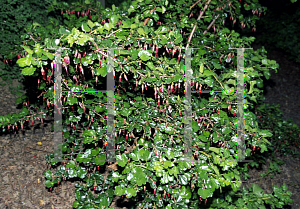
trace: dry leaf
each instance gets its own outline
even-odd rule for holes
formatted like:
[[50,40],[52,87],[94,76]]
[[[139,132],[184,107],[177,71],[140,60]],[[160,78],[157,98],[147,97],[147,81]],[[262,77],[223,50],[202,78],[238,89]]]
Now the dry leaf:
[[44,200],[40,200],[40,204],[39,202],[40,205],[45,205],[45,201]]
[[110,168],[114,170],[114,171],[118,170],[117,163],[115,163],[113,164],[108,166],[108,168]]

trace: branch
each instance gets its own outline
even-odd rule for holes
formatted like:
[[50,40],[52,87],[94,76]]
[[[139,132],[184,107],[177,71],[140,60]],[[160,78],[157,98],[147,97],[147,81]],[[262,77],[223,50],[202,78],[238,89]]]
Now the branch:
[[47,92],[43,92],[36,98],[38,98]]
[[[221,83],[218,79],[215,74],[213,74],[214,78],[218,81],[222,88],[224,89],[223,85]],[[209,69],[211,72],[212,70],[208,67],[210,66],[206,65]]]
[[[156,5],[154,5],[154,7],[151,11],[150,9],[150,14],[152,14],[156,8]],[[149,19],[149,17],[145,19],[144,24],[145,25],[146,25]]]
[[205,31],[203,33],[204,36],[207,32],[212,26],[215,22],[216,20],[219,16],[218,14],[212,21]]
[[198,0],[197,2],[193,4],[190,8],[191,9],[202,0]]
[[107,38],[113,34],[121,30],[122,29],[119,29],[113,32],[104,38]]
[[30,33],[30,37],[35,43],[36,45],[36,40],[33,38],[31,34]]
[[[212,0],[209,0],[207,4],[205,6],[203,10],[203,12],[202,10],[198,18],[197,17],[197,21],[200,20],[207,8],[211,1]],[[189,47],[189,44],[191,40],[197,26],[197,22],[194,26],[193,30],[192,31],[188,40],[187,46],[186,49]]]

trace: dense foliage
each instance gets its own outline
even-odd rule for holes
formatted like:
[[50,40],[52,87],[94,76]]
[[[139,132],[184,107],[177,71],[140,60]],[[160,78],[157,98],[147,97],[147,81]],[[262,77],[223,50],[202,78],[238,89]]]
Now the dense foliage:
[[50,13],[48,16],[47,9],[51,4],[53,0],[28,0],[24,1],[10,0],[0,0],[0,31],[1,29],[0,38],[0,53],[4,62],[0,62],[0,67],[2,70],[0,75],[2,79],[10,81],[13,79],[17,79],[21,80],[20,76],[19,67],[20,66],[16,65],[17,55],[24,49],[19,45],[22,43],[21,40],[22,35],[26,34],[26,28],[31,25],[35,22],[45,26],[49,23]]
[[[46,26],[35,23],[22,38],[24,50],[17,62],[24,76],[34,78],[42,98],[31,105],[35,111],[24,107],[21,113],[0,117],[3,129],[23,129],[25,125],[36,120],[43,120],[46,114],[53,114],[53,97],[54,93],[53,78],[55,69],[54,50],[48,49],[56,46],[68,48],[62,51],[63,75],[63,90],[82,91],[104,90],[108,68],[106,48],[122,48],[114,51],[114,68],[116,80],[115,109],[115,150],[117,163],[109,166],[112,170],[105,180],[99,171],[105,164],[107,143],[106,132],[107,95],[100,93],[70,93],[62,96],[63,114],[63,152],[66,163],[57,162],[52,154],[45,156],[50,168],[45,172],[46,186],[51,189],[62,181],[68,179],[75,179],[79,181],[76,185],[74,208],[107,208],[115,195],[125,196],[140,208],[154,207],[177,208],[262,208],[266,205],[280,207],[291,202],[291,193],[284,187],[274,186],[274,194],[264,194],[262,189],[255,185],[251,188],[241,190],[241,175],[247,174],[247,163],[242,166],[236,160],[236,92],[236,52],[229,48],[250,47],[254,38],[240,37],[238,33],[225,27],[225,21],[239,24],[242,28],[249,27],[255,28],[255,22],[265,10],[255,1],[244,5],[237,1],[223,3],[212,0],[204,3],[194,2],[159,0],[139,0],[128,4],[124,2],[119,6],[96,11],[97,6],[88,1],[81,3],[54,3],[48,11],[62,14],[63,24],[54,19]],[[269,78],[269,69],[277,70],[278,66],[275,61],[267,59],[265,48],[257,50],[245,50],[245,102],[244,106],[246,158],[254,161],[250,165],[257,165],[256,159],[271,150],[271,143],[266,139],[272,136],[272,132],[260,125],[254,110],[256,104],[263,100],[262,91],[262,77]],[[192,94],[192,138],[191,145],[193,162],[181,161],[185,150],[184,131],[185,100],[184,96],[185,50],[176,50],[176,47],[187,47],[200,49],[192,49],[192,80],[190,84],[194,90],[222,90],[222,93]],[[241,7],[258,11],[251,15],[241,15]],[[17,103],[30,104],[25,96],[18,98]],[[50,167],[60,167],[56,173],[51,172]],[[46,109],[39,108],[42,103],[48,104]],[[83,135],[80,140],[78,132],[81,128]],[[237,199],[238,191],[242,197]]]

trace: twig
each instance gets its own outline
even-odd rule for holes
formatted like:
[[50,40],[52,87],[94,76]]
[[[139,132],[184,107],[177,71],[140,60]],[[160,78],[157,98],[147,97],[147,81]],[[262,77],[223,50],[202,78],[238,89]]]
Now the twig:
[[[218,81],[222,88],[224,89],[223,85],[222,85],[215,75],[216,74],[213,74],[214,78]],[[212,70],[208,67],[210,66],[206,65],[209,69],[211,72]]]
[[122,29],[119,29],[113,32],[104,38],[107,38],[113,34],[121,30]]
[[36,40],[33,38],[31,34],[30,33],[30,37],[35,43],[36,45]]
[[36,98],[38,98],[47,92],[43,92]]
[[143,74],[138,71],[134,71],[137,72],[141,77],[145,77]]
[[[211,49],[211,51],[215,51],[217,50],[210,48],[212,47],[204,46],[205,47]],[[223,51],[225,49],[219,49],[216,51]]]
[[224,56],[224,54],[222,54],[219,60],[220,60],[221,63],[221,60]]
[[[211,1],[212,0],[209,0],[207,4],[205,6],[203,10],[203,12],[202,10],[198,18],[197,17],[197,21],[199,21],[203,15]],[[186,49],[189,47],[189,44],[191,40],[197,26],[197,22],[194,26],[193,30],[192,31],[188,40],[187,46]]]
[[[156,5],[154,5],[154,7],[151,11],[150,9],[150,14],[152,14],[156,8]],[[145,25],[146,25],[149,19],[149,17],[145,19],[144,24]]]
[[202,0],[198,0],[197,2],[193,4],[190,8],[191,9],[201,1]]
[[210,24],[207,28],[203,33],[204,36],[207,32],[212,26],[214,24],[216,20],[219,16],[220,15],[217,15]]

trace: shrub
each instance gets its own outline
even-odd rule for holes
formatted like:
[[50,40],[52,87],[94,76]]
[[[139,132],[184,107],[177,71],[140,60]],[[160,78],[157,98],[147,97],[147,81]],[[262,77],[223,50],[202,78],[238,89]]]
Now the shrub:
[[[249,47],[254,38],[240,37],[235,31],[231,31],[223,26],[226,17],[235,23],[238,19],[242,28],[249,24],[255,26],[256,15],[249,19],[240,14],[241,5],[238,0],[226,5],[216,1],[195,4],[191,2],[159,0],[138,0],[129,5],[125,2],[119,7],[107,8],[99,14],[91,9],[96,5],[55,3],[48,11],[62,10],[65,25],[60,25],[55,21],[45,27],[38,25],[29,29],[36,43],[29,42],[29,37],[24,36],[24,57],[18,60],[23,75],[37,78],[38,87],[48,108],[44,109],[38,108],[36,113],[30,114],[26,107],[18,114],[0,117],[3,128],[17,127],[25,121],[42,120],[46,114],[53,114],[54,80],[54,52],[45,48],[60,47],[68,48],[61,52],[63,69],[62,77],[63,89],[73,91],[92,91],[105,89],[106,75],[112,72],[104,48],[123,48],[113,50],[114,58],[114,72],[117,79],[114,116],[115,155],[117,162],[109,166],[112,170],[105,179],[99,171],[105,164],[108,157],[107,147],[111,143],[105,136],[109,128],[105,115],[110,94],[81,92],[62,96],[63,134],[64,140],[62,147],[64,163],[54,159],[54,153],[45,156],[49,169],[45,171],[46,187],[50,189],[66,179],[81,180],[76,185],[74,208],[107,208],[115,195],[126,196],[139,208],[155,207],[176,208],[260,208],[264,204],[274,207],[280,207],[291,202],[291,193],[284,187],[274,187],[274,195],[263,194],[263,190],[256,185],[248,190],[242,189],[242,199],[235,196],[240,189],[243,168],[238,165],[237,159],[236,114],[237,106],[234,88],[237,84],[236,69],[237,56],[229,48]],[[270,143],[267,138],[272,136],[271,132],[259,127],[255,115],[251,110],[257,102],[262,100],[262,78],[270,76],[269,69],[279,68],[275,61],[267,59],[264,48],[256,51],[245,51],[245,145],[245,158],[254,160],[257,154],[266,152]],[[191,95],[192,119],[190,123],[192,131],[190,141],[185,141],[186,103],[184,84],[191,87],[199,93]],[[192,51],[192,80],[185,83],[185,75],[184,50],[174,50],[178,47],[201,48]],[[192,152],[191,161],[185,161],[183,157],[187,150]],[[222,89],[221,93],[200,94],[205,89],[216,91]],[[258,3],[253,3],[250,8],[263,12]],[[78,129],[83,129],[82,140],[78,136]],[[58,172],[52,173],[50,167],[59,167]],[[23,102],[27,99],[20,97],[16,102]],[[38,107],[40,100],[32,106]],[[220,18],[216,21],[212,21],[216,16]],[[95,199],[93,193],[98,194]]]

